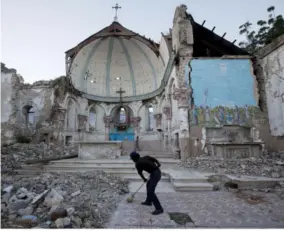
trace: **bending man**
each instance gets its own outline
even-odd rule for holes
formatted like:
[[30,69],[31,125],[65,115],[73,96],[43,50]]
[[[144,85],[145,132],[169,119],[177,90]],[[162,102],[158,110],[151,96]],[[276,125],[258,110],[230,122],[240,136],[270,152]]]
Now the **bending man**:
[[[147,193],[147,197],[145,202],[142,202],[142,205],[152,206],[152,202],[155,208],[155,212],[152,212],[153,215],[157,215],[163,213],[163,209],[155,193],[155,189],[157,185],[161,178],[161,172],[159,168],[161,166],[157,159],[154,158],[149,156],[145,156],[140,158],[140,155],[134,151],[130,154],[130,158],[134,161],[138,173],[144,181],[144,182],[147,182]],[[143,170],[149,173],[150,175],[148,182],[147,181],[143,174]]]

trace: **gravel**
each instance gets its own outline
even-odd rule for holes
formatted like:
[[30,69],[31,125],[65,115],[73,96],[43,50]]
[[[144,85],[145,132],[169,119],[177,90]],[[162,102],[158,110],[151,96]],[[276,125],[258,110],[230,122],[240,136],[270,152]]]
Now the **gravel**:
[[20,168],[21,164],[28,160],[35,160],[52,157],[58,157],[76,154],[76,150],[72,148],[68,147],[65,147],[53,144],[48,145],[44,143],[35,144],[29,143],[31,144],[16,143],[5,147],[1,147],[1,158],[2,166],[1,171],[4,172],[7,170],[15,169],[16,168]]
[[33,227],[42,228],[104,228],[110,216],[116,208],[117,205],[128,191],[128,182],[112,175],[101,171],[96,171],[84,173],[47,173],[34,177],[23,177],[15,175],[2,175],[1,208],[2,228],[29,228]]
[[223,174],[227,174],[237,176],[245,175],[250,176],[258,176],[275,178],[279,178],[284,177],[284,153],[271,153],[263,156],[264,157],[257,158],[251,157],[253,158],[240,159],[232,158],[228,159],[224,158],[219,158],[211,157],[204,155],[197,157],[193,158],[189,158],[185,167],[192,168],[202,172],[214,173]]

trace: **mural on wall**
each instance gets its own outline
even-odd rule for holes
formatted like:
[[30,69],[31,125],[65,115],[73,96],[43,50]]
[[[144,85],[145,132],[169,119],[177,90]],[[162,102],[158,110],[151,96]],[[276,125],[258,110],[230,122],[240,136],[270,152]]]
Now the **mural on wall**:
[[[193,102],[194,104],[190,111],[190,125],[202,125],[206,124],[207,126],[228,125],[241,125],[245,126],[251,124],[251,119],[258,110],[257,104],[254,94],[254,79],[250,71],[251,65],[249,59],[235,60],[214,59],[212,60],[192,60],[190,64],[191,68],[191,84],[193,91]],[[189,67],[186,75],[188,76],[189,71]]]

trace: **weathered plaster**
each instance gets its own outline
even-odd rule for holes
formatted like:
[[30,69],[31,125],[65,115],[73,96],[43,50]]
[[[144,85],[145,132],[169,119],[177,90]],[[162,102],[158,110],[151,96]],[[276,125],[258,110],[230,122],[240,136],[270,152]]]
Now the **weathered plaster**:
[[270,53],[266,53],[265,52],[266,56],[262,57],[262,64],[264,72],[265,80],[266,94],[268,111],[270,127],[271,134],[274,136],[284,136],[284,38],[282,36],[283,44],[274,50]]

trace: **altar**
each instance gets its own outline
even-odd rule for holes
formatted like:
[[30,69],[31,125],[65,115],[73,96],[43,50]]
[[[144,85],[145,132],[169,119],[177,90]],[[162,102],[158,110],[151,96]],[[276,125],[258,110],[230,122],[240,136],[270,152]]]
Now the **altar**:
[[87,160],[100,159],[116,159],[120,157],[122,152],[122,142],[120,141],[98,141],[94,142],[88,141],[74,141],[74,144],[78,145],[78,158],[81,159]]

